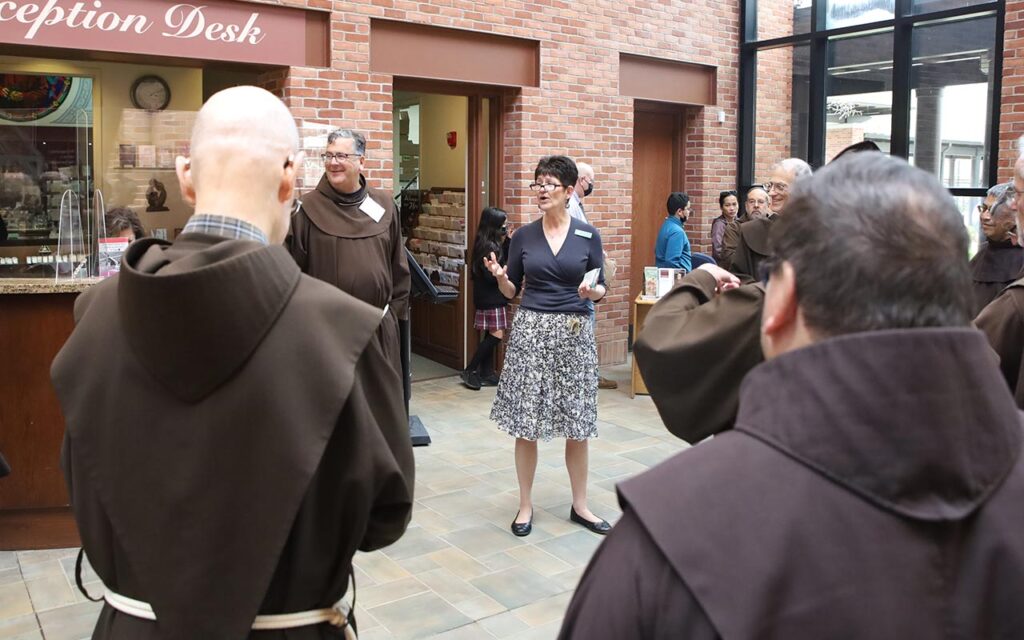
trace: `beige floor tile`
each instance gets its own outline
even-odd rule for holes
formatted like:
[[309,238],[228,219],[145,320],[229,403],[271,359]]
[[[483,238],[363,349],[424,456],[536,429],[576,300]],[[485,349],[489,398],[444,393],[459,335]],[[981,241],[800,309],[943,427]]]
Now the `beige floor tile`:
[[456,608],[471,619],[477,620],[503,612],[507,611],[507,607],[488,596],[482,595],[471,599],[455,603]]
[[36,616],[33,614],[29,614],[10,618],[0,619],[0,638],[42,638],[41,633]]
[[91,636],[101,607],[100,603],[87,602],[42,612],[38,614],[44,637],[48,640],[80,640]]
[[424,638],[467,625],[473,621],[437,595],[428,592],[383,605],[371,608],[370,612],[395,638]]
[[417,578],[433,592],[457,607],[461,603],[481,597],[485,595],[465,580],[445,568],[440,568],[418,574]]
[[442,535],[443,539],[453,546],[458,548],[477,559],[488,556],[519,546],[526,544],[524,539],[512,535],[511,531],[500,528],[492,524],[484,524],[452,532]]
[[513,567],[508,569],[472,580],[471,584],[509,609],[514,609],[538,600],[558,594],[563,590],[553,581],[535,572],[523,567]]
[[16,552],[10,551],[0,551],[0,570],[17,569],[19,566]]
[[372,579],[375,584],[383,584],[400,579],[410,577],[409,573],[393,560],[382,553],[357,553],[354,559],[354,565],[362,572]]
[[16,565],[12,568],[0,569],[0,586],[18,583],[23,581],[20,570]]
[[23,582],[18,582],[0,586],[0,620],[28,615],[33,613],[32,604],[27,588]]
[[512,612],[508,611],[492,616],[483,619],[479,621],[480,626],[485,629],[496,638],[507,638],[526,630],[530,627]]
[[371,612],[375,607],[427,592],[428,588],[416,578],[412,576],[395,581],[359,590],[357,597],[358,603]]
[[434,640],[481,640],[495,638],[487,630],[478,623],[473,623],[436,635],[430,637]]
[[462,550],[454,547],[450,547],[433,553],[427,556],[440,567],[444,567],[455,575],[464,580],[468,580],[493,572],[491,569]]
[[539,627],[532,628],[512,636],[510,640],[552,640],[556,638],[561,628],[561,620],[555,620]]
[[52,559],[50,560],[21,564],[21,572],[23,580],[34,580],[43,578],[64,576],[64,572],[59,559]]
[[584,566],[589,562],[590,558],[603,539],[603,537],[583,529],[577,526],[577,531],[545,541],[538,543],[538,547],[559,559],[573,566]]
[[528,545],[507,550],[506,553],[513,558],[522,566],[532,570],[544,576],[552,576],[570,569],[572,565],[550,554],[534,544]]
[[418,527],[410,527],[399,541],[383,550],[386,555],[395,560],[409,558],[430,553],[447,547],[450,545],[439,537]]
[[[423,505],[447,518],[451,518],[477,512],[489,505],[478,497],[470,494],[464,490],[459,490],[448,493],[425,498],[419,501]],[[470,478],[471,482],[475,483],[474,479]]]
[[572,596],[572,592],[565,592],[554,596],[525,605],[512,611],[518,618],[531,627],[539,627],[554,621],[560,621],[564,615]]
[[34,610],[40,612],[76,603],[75,594],[65,575],[62,573],[58,575],[25,581],[27,586]]

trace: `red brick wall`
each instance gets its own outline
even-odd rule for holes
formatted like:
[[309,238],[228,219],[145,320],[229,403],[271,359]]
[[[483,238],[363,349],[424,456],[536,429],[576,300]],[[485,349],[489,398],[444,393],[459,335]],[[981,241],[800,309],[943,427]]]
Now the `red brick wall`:
[[1012,179],[1012,169],[1018,154],[1016,146],[1017,139],[1024,135],[1024,0],[1007,0],[1003,62],[1003,78],[1001,102],[999,160],[999,182]]
[[[668,3],[660,0],[628,0],[612,5],[598,3],[450,0],[434,3],[405,0],[336,1],[326,0],[286,0],[280,4],[332,9],[332,68],[291,68],[284,77],[268,77],[265,85],[281,95],[297,117],[356,129],[368,134],[367,175],[373,185],[390,188],[392,177],[392,76],[369,71],[370,19],[375,17],[534,39],[541,42],[541,87],[524,89],[504,106],[505,202],[515,224],[534,218],[536,208],[525,189],[539,156],[561,152],[594,165],[598,189],[586,202],[588,214],[601,232],[609,254],[618,262],[620,275],[605,301],[598,305],[599,356],[603,363],[623,361],[626,355],[631,207],[633,99],[618,95],[618,53],[623,52],[718,66],[718,106],[692,110],[687,119],[686,188],[695,199],[696,214],[691,226],[696,247],[707,250],[707,227],[718,214],[717,193],[735,184],[738,71],[738,8],[733,4],[707,0]],[[725,110],[725,124],[717,122],[718,108]]]

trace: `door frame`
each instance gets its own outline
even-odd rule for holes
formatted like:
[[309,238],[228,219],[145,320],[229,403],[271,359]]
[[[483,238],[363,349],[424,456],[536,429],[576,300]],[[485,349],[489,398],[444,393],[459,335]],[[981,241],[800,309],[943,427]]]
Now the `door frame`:
[[[481,211],[486,206],[504,207],[504,106],[513,89],[505,87],[395,76],[392,91],[400,91],[468,97],[466,203],[466,267],[463,276],[465,295],[463,313],[464,323],[462,357],[462,368],[466,366],[479,341],[473,326],[475,311],[472,303],[473,285],[468,265]],[[488,196],[485,201],[481,188],[485,172],[489,181]],[[483,99],[490,99],[488,122],[483,121]],[[483,154],[484,140],[491,140],[489,154]]]
[[[686,118],[688,114],[688,107],[684,105],[637,99],[634,102],[634,126],[633,153],[635,158],[636,148],[635,128],[637,120],[643,113],[673,115],[671,186],[672,191],[686,191],[686,162],[685,158],[686,140]],[[629,327],[630,332],[628,349],[632,349],[635,318],[633,301],[641,291],[633,291],[633,276],[635,268],[642,270],[646,265],[635,263],[631,245],[630,252]],[[633,185],[637,184],[634,174]],[[634,197],[631,191],[631,202]]]

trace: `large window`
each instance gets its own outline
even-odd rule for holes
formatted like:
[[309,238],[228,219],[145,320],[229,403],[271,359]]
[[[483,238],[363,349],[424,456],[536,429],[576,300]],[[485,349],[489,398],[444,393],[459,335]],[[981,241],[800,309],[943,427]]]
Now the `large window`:
[[958,200],[968,226],[976,224],[976,205],[996,176],[998,140],[999,99],[1006,0],[744,0],[742,25],[739,183],[746,186],[765,179],[771,164],[786,157],[800,157],[819,168],[849,144],[866,140],[935,174]]

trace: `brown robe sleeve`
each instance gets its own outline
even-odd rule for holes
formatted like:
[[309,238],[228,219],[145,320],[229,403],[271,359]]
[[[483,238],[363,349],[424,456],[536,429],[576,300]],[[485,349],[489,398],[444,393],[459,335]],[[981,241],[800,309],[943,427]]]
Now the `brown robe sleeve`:
[[641,640],[718,640],[720,636],[683,580],[675,571],[633,512],[628,507],[607,538],[597,550],[580,581],[564,618],[558,640],[581,638],[627,638]]
[[369,425],[371,432],[357,449],[357,459],[367,459],[373,466],[372,473],[376,484],[373,503],[367,528],[359,547],[360,551],[370,551],[392,544],[402,536],[411,518],[414,489],[415,462],[408,430],[408,420],[405,413],[402,381],[377,342],[372,340],[363,355],[357,368],[357,379],[340,419],[338,428],[349,428],[348,424],[358,423]]
[[308,244],[309,220],[300,206],[292,215],[289,230],[285,242],[285,246],[303,273],[308,273]]
[[740,230],[737,235],[734,253],[732,257],[730,270],[745,282],[750,281],[757,277],[756,269],[753,263],[751,252],[743,233]]
[[727,223],[721,243],[720,257],[717,261],[719,266],[727,270],[731,270],[735,254],[736,248],[740,238],[739,222],[735,220],[731,223]]
[[410,272],[404,249],[404,243],[401,232],[401,217],[396,208],[392,217],[391,229],[392,245],[392,295],[390,303],[391,310],[399,320],[409,320],[409,297],[411,286]]
[[747,372],[763,360],[760,344],[760,321],[764,292],[760,284],[745,285],[715,296],[715,280],[711,274],[699,269],[686,275],[680,284],[659,301],[650,312],[634,347],[634,354],[645,383],[666,426],[671,433],[692,444],[732,427],[738,407],[740,382]]
[[1008,289],[984,308],[974,321],[975,325],[984,333],[1000,361],[999,365],[1019,408],[1024,409],[1024,379],[1021,375],[1022,357],[1024,353],[1024,288],[1015,286]]

